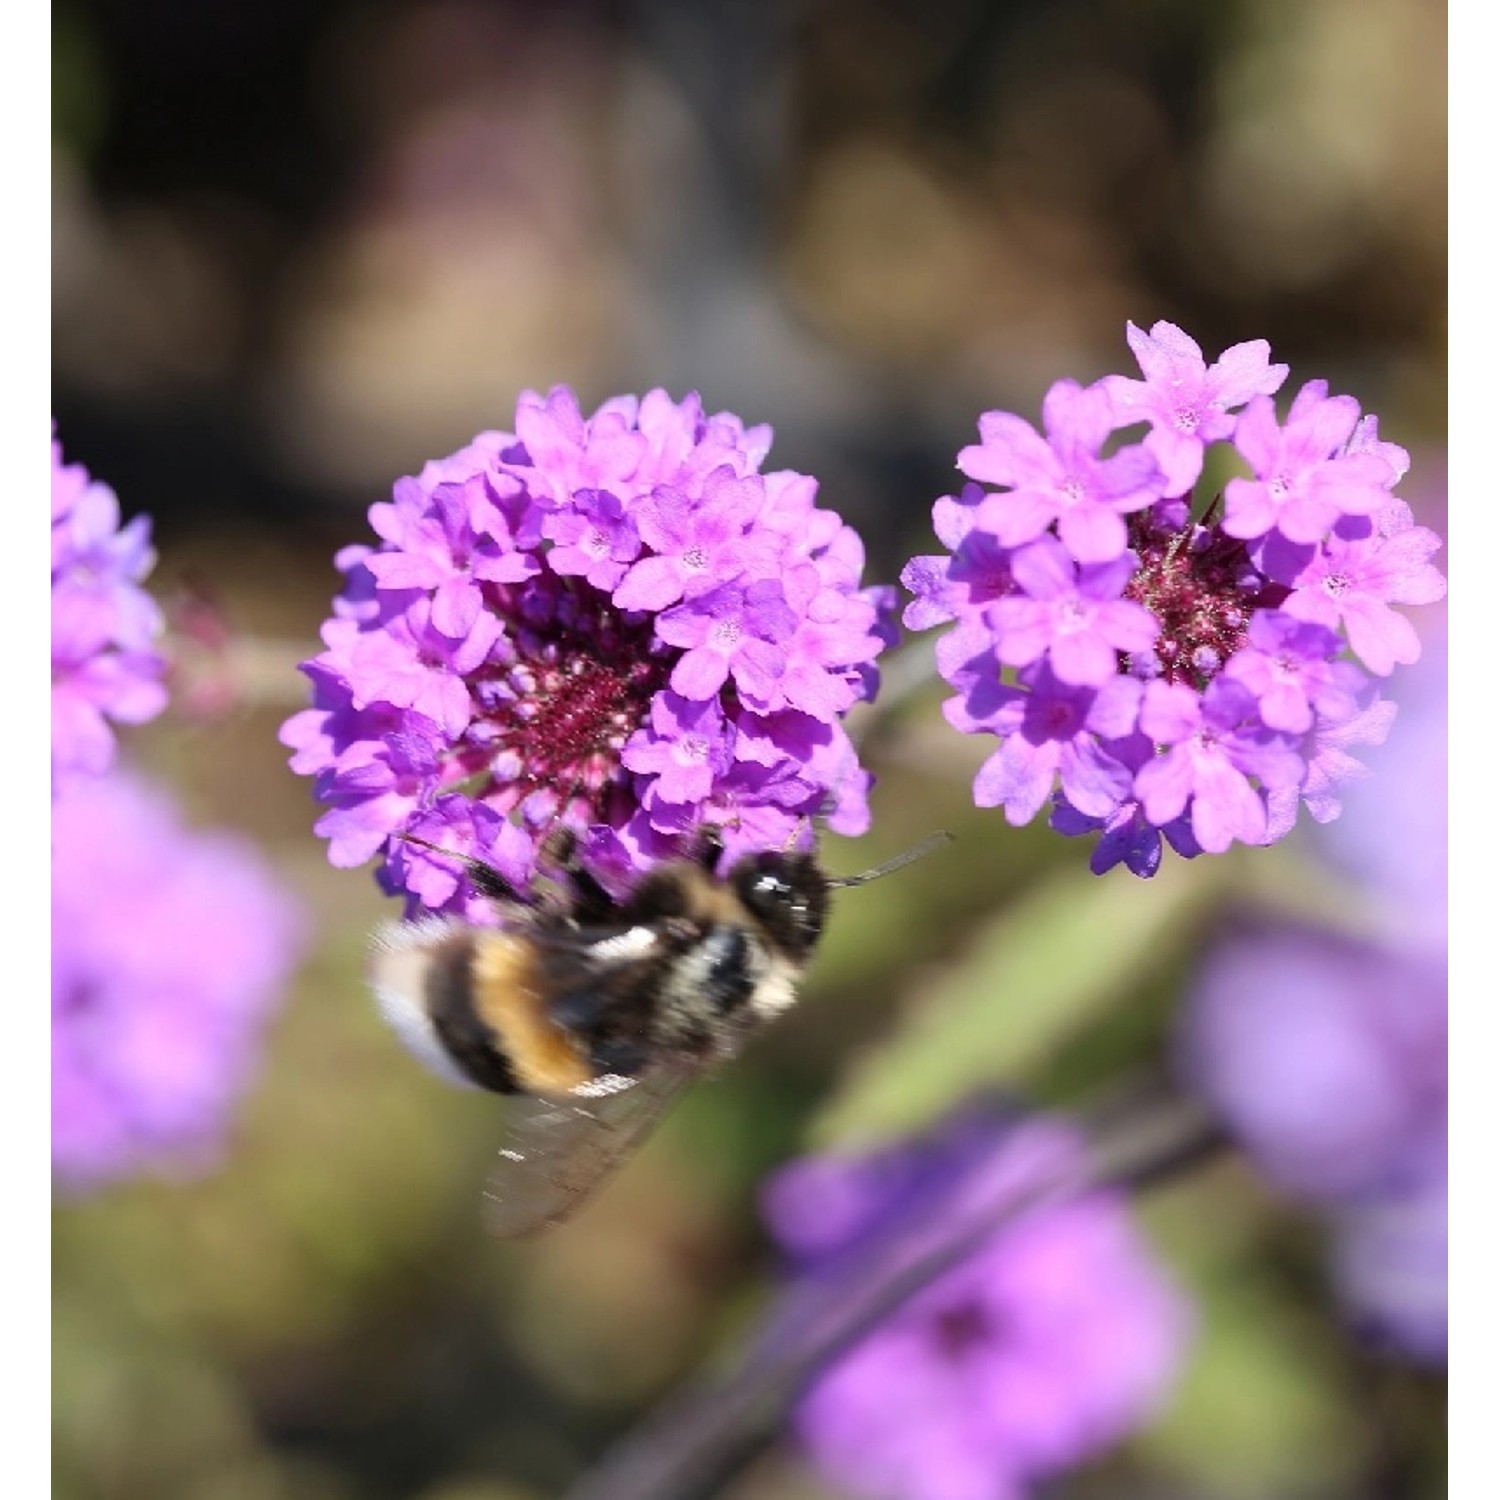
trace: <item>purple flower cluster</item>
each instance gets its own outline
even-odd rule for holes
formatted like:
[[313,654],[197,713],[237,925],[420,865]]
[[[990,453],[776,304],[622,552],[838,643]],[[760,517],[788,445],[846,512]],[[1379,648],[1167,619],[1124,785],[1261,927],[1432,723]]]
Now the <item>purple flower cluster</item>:
[[1365,933],[1349,935],[1267,919],[1248,926],[1213,952],[1184,1018],[1183,1055],[1189,1075],[1271,1179],[1318,1210],[1332,1231],[1335,1280],[1353,1318],[1376,1340],[1426,1363],[1445,1359],[1447,1326],[1447,1065],[1445,749],[1446,733],[1445,659],[1441,648],[1427,655],[1402,688],[1408,727],[1403,756],[1384,765],[1379,797],[1368,784],[1352,788],[1345,817],[1323,834],[1336,862],[1359,874],[1365,889]]
[[183,828],[167,799],[121,769],[105,777],[77,779],[53,809],[52,920],[52,1157],[55,1179],[67,1188],[89,1187],[148,1165],[202,1166],[220,1141],[229,1109],[253,1076],[262,1031],[294,959],[297,941],[296,913],[251,848],[229,834],[195,834]]
[[[1092,866],[1098,874],[1121,862],[1142,877],[1159,868],[1163,838],[1184,856],[1277,840],[1292,828],[1300,801],[1320,823],[1338,815],[1337,784],[1357,767],[1349,748],[1383,740],[1393,712],[1375,682],[1420,653],[1413,626],[1390,606],[1436,601],[1446,586],[1429,558],[1441,543],[1391,491],[1409,467],[1406,451],[1378,438],[1376,419],[1319,380],[1304,384],[1281,422],[1271,399],[1288,374],[1261,340],[1233,346],[1208,366],[1197,343],[1172,324],[1158,321],[1148,334],[1131,324],[1126,333],[1144,379],[1110,376],[1087,388],[1067,379],[1054,384],[1043,401],[1043,432],[1005,411],[980,416],[980,442],[959,452],[958,466],[971,482],[934,505],[934,528],[947,553],[913,559],[901,579],[913,596],[904,623],[913,630],[953,622],[937,646],[940,673],[957,691],[944,710],[961,732],[995,734],[1000,744],[975,778],[975,799],[1020,826],[1050,803],[1052,826],[1065,834],[1099,833]],[[1200,514],[1192,499],[1210,445],[1231,444],[1249,475],[1235,478]],[[1150,430],[1134,443],[1113,436],[1144,423]]]
[[1442,1360],[1446,1350],[1446,1151],[1447,1067],[1446,965],[1438,958],[1314,929],[1279,925],[1250,927],[1216,951],[1200,979],[1185,1024],[1185,1059],[1192,1076],[1266,1174],[1286,1191],[1318,1208],[1332,1226],[1339,1283],[1356,1319],[1377,1337],[1423,1360]]
[[492,432],[396,484],[392,501],[370,508],[379,546],[349,546],[336,559],[347,581],[322,634],[327,650],[302,666],[314,685],[314,707],[291,718],[281,731],[296,771],[313,776],[332,863],[350,868],[384,851],[380,882],[418,906],[483,918],[483,906],[447,862],[391,835],[409,833],[453,852],[481,857],[522,885],[530,878],[542,832],[559,820],[580,831],[583,857],[607,881],[649,868],[705,822],[720,825],[729,851],[808,841],[810,819],[822,813],[837,832],[864,831],[868,780],[840,723],[847,709],[875,692],[874,659],[888,637],[894,591],[860,588],[863,544],[835,513],[815,506],[816,481],[792,471],[760,472],[772,435],[726,414],[706,416],[695,394],[675,403],[662,391],[610,400],[586,418],[567,387],[519,398],[514,433]]
[[55,1181],[71,1190],[92,1186],[147,1165],[202,1165],[222,1136],[227,1113],[253,1073],[261,1030],[297,955],[295,910],[250,848],[231,835],[194,835],[183,828],[167,799],[116,765],[112,722],[141,723],[165,707],[164,659],[153,646],[163,627],[159,610],[140,584],[154,563],[145,515],[120,528],[116,495],[79,466],[64,465],[56,440],[52,446],[52,1156]]
[[[1124,1201],[1097,1191],[1018,1218],[972,1256],[940,1276],[818,1378],[798,1411],[798,1431],[816,1462],[836,1484],[880,1500],[1000,1500],[1027,1495],[1035,1482],[1100,1454],[1150,1418],[1176,1376],[1191,1325],[1188,1309],[1134,1232]],[[951,1192],[982,1176],[989,1188],[1035,1189],[1076,1165],[1082,1145],[1070,1128],[1036,1120],[998,1132],[994,1123],[968,1116],[927,1141],[859,1158],[811,1158],[786,1167],[766,1185],[764,1213],[798,1275],[839,1285],[846,1264],[873,1243],[905,1235],[952,1207]]]
[[116,746],[110,722],[139,723],[156,716],[166,704],[165,661],[154,645],[163,627],[160,611],[140,584],[154,564],[149,518],[139,515],[121,529],[117,497],[109,487],[92,479],[81,465],[65,465],[60,444],[52,440],[52,774],[54,795],[74,777],[99,775],[112,765]]

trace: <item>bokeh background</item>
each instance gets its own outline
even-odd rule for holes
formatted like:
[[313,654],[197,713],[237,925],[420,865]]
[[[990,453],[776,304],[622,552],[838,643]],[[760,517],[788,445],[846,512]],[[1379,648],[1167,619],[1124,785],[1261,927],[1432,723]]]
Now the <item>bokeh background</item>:
[[[443,1091],[380,1028],[360,979],[367,930],[392,913],[367,874],[328,868],[307,783],[287,772],[276,726],[306,700],[299,674],[338,581],[330,561],[397,477],[511,417],[518,391],[569,381],[585,404],[659,384],[775,427],[774,464],[804,470],[869,542],[872,582],[932,547],[928,516],[981,409],[1036,410],[1054,378],[1132,371],[1123,325],[1173,318],[1209,351],[1264,336],[1293,372],[1353,392],[1415,460],[1403,492],[1426,524],[1445,529],[1445,18],[1428,0],[1145,0],[536,3],[61,0],[53,7],[53,406],[65,451],[153,519],[161,559],[150,587],[202,647],[171,714],[122,738],[129,758],[172,786],[194,819],[255,838],[308,912],[314,938],[220,1161],[204,1176],[148,1176],[58,1206],[54,1223],[54,1484],[65,1500],[523,1500],[555,1494],[691,1370],[732,1350],[775,1284],[755,1185],[797,1152],[922,1122],[973,1083],[1060,1105],[1165,1050],[1197,961],[1229,908],[1300,895],[1346,914],[1360,898],[1320,872],[1307,840],[1168,869],[1153,883],[1087,874],[1087,848],[971,809],[968,781],[987,748],[945,731],[935,690],[918,688],[872,737],[875,831],[826,855],[840,871],[869,865],[940,826],[959,835],[953,850],[844,900],[802,1007],[683,1105],[612,1190],[567,1229],[521,1248],[484,1239],[476,1197],[498,1130],[494,1101]],[[1140,1438],[1062,1485],[1064,1494],[1233,1497],[1438,1494],[1442,1485],[1444,1381],[1372,1358],[1349,1339],[1330,1302],[1316,1224],[1231,1159],[1152,1194],[1142,1221],[1201,1311],[1196,1351],[1169,1409]],[[788,1444],[737,1481],[736,1500],[832,1496]],[[1413,612],[1431,635],[1441,607]]]

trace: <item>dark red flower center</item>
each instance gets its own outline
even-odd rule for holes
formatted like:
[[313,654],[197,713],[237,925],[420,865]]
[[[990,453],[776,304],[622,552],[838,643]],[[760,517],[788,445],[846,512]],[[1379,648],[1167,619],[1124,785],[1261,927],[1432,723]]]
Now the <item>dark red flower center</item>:
[[[483,773],[487,781],[473,793],[503,807],[537,792],[550,794],[560,814],[571,805],[589,821],[602,820],[611,789],[624,781],[619,753],[631,735],[648,721],[653,694],[666,686],[675,655],[653,640],[651,620],[627,621],[598,590],[569,579],[556,592],[551,620],[535,623],[539,592],[534,584],[523,587],[526,621],[508,620],[507,639],[473,680],[477,712],[462,760],[471,774]],[[499,660],[509,646],[510,660]]]
[[1267,582],[1254,566],[1242,540],[1226,536],[1212,523],[1186,525],[1180,532],[1164,533],[1148,514],[1130,517],[1131,544],[1140,564],[1125,588],[1125,597],[1143,605],[1156,619],[1161,630],[1153,648],[1165,680],[1202,690],[1228,658],[1244,644],[1253,611],[1278,605],[1287,591]]

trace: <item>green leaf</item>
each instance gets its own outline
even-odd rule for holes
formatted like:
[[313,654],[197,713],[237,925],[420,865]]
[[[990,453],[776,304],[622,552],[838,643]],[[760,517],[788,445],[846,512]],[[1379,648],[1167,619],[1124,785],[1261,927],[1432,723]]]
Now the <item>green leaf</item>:
[[1197,1330],[1181,1379],[1161,1416],[1133,1445],[1137,1455],[1181,1482],[1188,1491],[1234,1500],[1288,1493],[1348,1494],[1360,1490],[1359,1477],[1372,1455],[1374,1431],[1352,1382],[1347,1343],[1322,1280],[1316,1237],[1300,1250],[1290,1236],[1294,1229],[1241,1164],[1232,1161],[1139,1203],[1143,1224],[1196,1306]]
[[1177,956],[1227,888],[1236,860],[1206,859],[1190,865],[1171,860],[1152,881],[1135,880],[1120,870],[1098,879],[1079,867],[1053,878],[1012,905],[983,931],[972,949],[953,969],[930,978],[892,1034],[854,1066],[847,1080],[813,1123],[815,1146],[864,1144],[923,1127],[963,1096],[981,1087],[1018,1084],[1083,1028]]

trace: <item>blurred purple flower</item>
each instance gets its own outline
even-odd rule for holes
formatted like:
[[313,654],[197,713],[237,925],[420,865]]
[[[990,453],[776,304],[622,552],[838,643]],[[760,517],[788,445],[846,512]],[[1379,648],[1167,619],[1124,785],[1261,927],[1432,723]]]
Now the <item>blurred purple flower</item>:
[[[1112,1194],[1095,1193],[1022,1215],[979,1251],[929,1284],[820,1376],[801,1404],[796,1427],[813,1458],[834,1483],[883,1500],[986,1500],[1027,1494],[1035,1482],[1094,1457],[1147,1421],[1161,1403],[1180,1365],[1190,1327],[1189,1310],[1136,1235],[1125,1204]],[[1060,1169],[1075,1165],[1083,1145],[1069,1129],[1039,1120],[1000,1132],[993,1122],[970,1116],[932,1138],[861,1158],[810,1158],[781,1170],[765,1187],[764,1214],[799,1277],[839,1283],[842,1268],[871,1245],[924,1224],[976,1175],[1010,1181],[1017,1192],[1055,1180]]]
[[53,807],[52,922],[52,1161],[56,1182],[79,1190],[145,1168],[192,1169],[207,1166],[224,1137],[233,1107],[255,1074],[265,1025],[277,1006],[300,945],[296,909],[246,842],[226,834],[189,832],[165,797],[122,770],[104,777],[80,780],[67,788]]
[[1448,660],[1446,627],[1439,627],[1424,658],[1398,683],[1403,732],[1398,745],[1383,745],[1367,753],[1370,765],[1363,778],[1350,782],[1344,796],[1344,816],[1320,831],[1318,849],[1334,866],[1359,881],[1384,930],[1399,937],[1404,946],[1427,952],[1444,953],[1447,943]]
[[1335,1278],[1352,1319],[1368,1337],[1423,1362],[1442,1361],[1446,1353],[1447,1057],[1446,932],[1446,655],[1443,636],[1401,687],[1407,731],[1400,756],[1386,753],[1379,783],[1351,778],[1344,818],[1321,831],[1320,850],[1362,884],[1375,939],[1268,921],[1244,930],[1212,953],[1185,1016],[1182,1055],[1189,1075],[1272,1179],[1315,1206],[1331,1226]]
[[[1159,321],[1148,333],[1127,327],[1145,381],[1110,375],[1090,389],[1059,381],[1046,398],[1044,442],[1020,417],[993,411],[980,417],[981,444],[961,450],[958,465],[973,483],[934,504],[934,528],[949,554],[914,558],[903,571],[908,629],[952,624],[938,646],[939,672],[957,692],[947,715],[962,732],[995,734],[1003,743],[976,779],[976,799],[1022,824],[1050,802],[1053,826],[1070,835],[1097,830],[1110,844],[1091,864],[1097,873],[1120,862],[1140,876],[1159,868],[1162,839],[1197,852],[1223,853],[1233,842],[1268,844],[1289,832],[1304,801],[1315,820],[1338,816],[1337,781],[1359,769],[1346,747],[1377,742],[1391,722],[1372,679],[1418,658],[1416,632],[1390,605],[1433,602],[1446,588],[1430,557],[1441,542],[1390,492],[1409,467],[1405,450],[1379,439],[1376,420],[1318,380],[1304,385],[1280,426],[1270,397],[1287,375],[1262,340],[1233,346],[1209,367],[1198,345],[1174,325]],[[1232,442],[1251,471],[1195,514],[1189,491],[1213,442]],[[1086,700],[1125,679],[1144,686],[1138,722],[1120,723],[1118,698],[1102,716]],[[1148,421],[1147,439],[1102,457],[1112,432]],[[1037,695],[1049,698],[1046,754],[1038,754],[1037,717],[1019,705]],[[1056,710],[1058,680],[1082,690],[1066,725]],[[1079,801],[1078,765],[1090,765],[1089,799]]]
[[381,884],[419,906],[468,910],[473,892],[426,869],[440,861],[391,837],[413,831],[448,850],[476,837],[482,808],[523,828],[533,859],[544,829],[559,819],[581,832],[583,857],[603,879],[622,881],[675,851],[698,824],[719,824],[729,851],[806,842],[816,814],[841,833],[864,831],[868,780],[840,723],[848,708],[875,693],[874,660],[889,635],[887,594],[860,586],[863,547],[836,514],[815,507],[816,483],[802,474],[759,472],[771,435],[728,414],[706,417],[696,395],[675,403],[662,391],[610,400],[587,419],[566,387],[520,397],[514,434],[495,432],[395,485],[393,501],[370,509],[382,545],[339,554],[347,585],[322,633],[327,650],[302,667],[314,684],[314,705],[282,727],[296,771],[314,776],[333,863],[353,866],[382,851]]
[[1348,1198],[1381,1186],[1390,1164],[1412,1138],[1447,1110],[1446,966],[1435,959],[1313,928],[1279,924],[1253,925],[1216,948],[1201,975],[1186,1018],[1185,1057],[1190,1074],[1269,1175],[1290,1190],[1321,1201]]
[[1448,1186],[1446,1130],[1433,1129],[1425,1139],[1419,1139],[1393,1169],[1391,1180],[1381,1192],[1340,1209],[1334,1219],[1332,1256],[1335,1278],[1350,1315],[1368,1341],[1423,1364],[1445,1365],[1448,1339]]
[[1368,1338],[1422,1362],[1441,1362],[1446,1354],[1447,1054],[1446,967],[1441,956],[1382,946],[1318,930],[1281,925],[1247,930],[1213,955],[1185,1015],[1184,1060],[1191,1077],[1270,1179],[1320,1212],[1332,1232],[1334,1278],[1353,1322]]
[[107,485],[91,479],[82,465],[65,465],[60,444],[52,440],[52,778],[54,795],[77,777],[103,774],[112,765],[116,747],[110,722],[139,723],[156,716],[166,704],[165,661],[154,645],[163,624],[159,609],[140,584],[155,563],[148,517],[137,516],[122,528],[117,497]]

